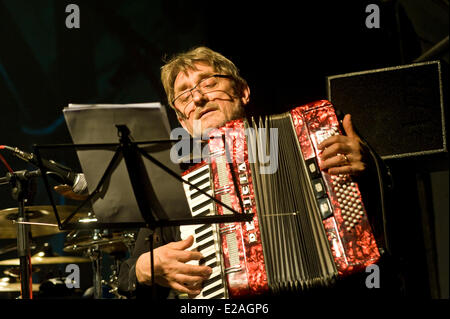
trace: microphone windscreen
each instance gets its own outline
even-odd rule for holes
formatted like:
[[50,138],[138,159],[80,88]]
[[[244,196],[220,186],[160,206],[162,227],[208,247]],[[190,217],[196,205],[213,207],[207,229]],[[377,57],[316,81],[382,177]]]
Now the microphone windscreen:
[[88,194],[87,183],[86,179],[84,174],[80,173],[78,174],[77,174],[73,184],[72,191],[77,194]]

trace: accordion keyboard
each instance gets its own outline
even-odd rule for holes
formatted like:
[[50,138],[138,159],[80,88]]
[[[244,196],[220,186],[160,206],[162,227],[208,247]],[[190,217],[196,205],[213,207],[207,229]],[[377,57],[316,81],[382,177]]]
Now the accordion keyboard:
[[[226,298],[227,294],[225,280],[221,270],[221,252],[217,229],[217,225],[213,224],[195,225],[180,226],[181,238],[185,239],[191,235],[194,237],[195,241],[191,249],[201,252],[204,258],[199,261],[190,261],[189,264],[200,265],[205,265],[212,268],[212,273],[209,279],[204,282],[201,293],[194,298],[199,299],[217,299]],[[188,184],[184,184],[184,187],[190,209],[193,217],[215,215],[214,202],[209,198]],[[183,176],[183,178],[207,193],[212,196],[209,165],[203,165]]]

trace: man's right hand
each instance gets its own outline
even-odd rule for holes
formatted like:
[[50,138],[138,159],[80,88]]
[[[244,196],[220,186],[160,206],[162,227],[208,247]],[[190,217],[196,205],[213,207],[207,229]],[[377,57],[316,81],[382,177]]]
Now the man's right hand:
[[[199,252],[185,250],[193,244],[194,238],[191,236],[184,240],[170,243],[154,249],[154,256],[155,260],[154,264],[155,282],[162,286],[169,287],[182,293],[186,293],[190,295],[197,295],[201,292],[202,282],[211,276],[212,269],[207,266],[202,266],[186,264],[186,262],[193,260],[200,260],[204,256]],[[141,255],[138,259],[136,265],[136,275],[138,282],[149,285],[151,285],[150,251]]]

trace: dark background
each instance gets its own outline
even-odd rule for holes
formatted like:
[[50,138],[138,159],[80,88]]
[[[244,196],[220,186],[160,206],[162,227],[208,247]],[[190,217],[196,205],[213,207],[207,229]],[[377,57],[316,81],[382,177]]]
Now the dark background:
[[[412,63],[420,55],[448,35],[448,0],[372,1],[294,1],[258,2],[248,1],[128,1],[0,0],[0,143],[31,151],[33,144],[71,143],[61,110],[70,103],[112,103],[167,102],[158,76],[164,57],[201,45],[205,45],[223,54],[234,62],[250,85],[252,104],[248,110],[249,114],[279,113],[301,104],[326,97],[326,76]],[[448,297],[448,164],[443,154],[445,161],[425,158],[419,162],[406,159],[389,163],[397,177],[397,186],[412,192],[397,200],[408,201],[408,216],[391,211],[395,231],[393,243],[405,269],[404,293],[408,296],[431,298]],[[380,6],[381,26],[378,30],[365,28],[366,6],[372,2]],[[80,29],[69,29],[65,27],[66,6],[71,3],[78,4],[81,15]],[[7,186],[0,187],[0,209],[16,207]],[[74,153],[50,154],[60,162],[75,168],[78,164]],[[64,233],[39,240],[51,242],[54,250],[60,253],[64,243]],[[1,152],[15,171],[32,167]],[[48,199],[40,183],[34,205],[48,205]],[[447,76],[448,49],[442,54],[432,59],[441,61]],[[426,197],[421,203],[419,194],[421,185],[425,188]],[[12,244],[15,240],[1,240],[0,245]],[[0,259],[15,258],[11,252]],[[2,177],[7,171],[2,164],[0,169]],[[60,196],[57,203],[65,204],[66,200]],[[176,126],[172,113],[172,124]]]

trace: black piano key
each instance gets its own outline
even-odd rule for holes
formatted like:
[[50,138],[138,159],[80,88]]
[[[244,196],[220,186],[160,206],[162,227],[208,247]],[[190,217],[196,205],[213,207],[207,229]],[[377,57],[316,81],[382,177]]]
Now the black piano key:
[[203,282],[203,287],[205,287],[217,281],[221,280],[221,274],[219,274],[214,277],[210,278]]
[[212,230],[208,232],[207,232],[204,234],[200,236],[196,237],[196,239],[195,239],[197,243],[198,243],[204,240],[209,237],[212,237],[213,236],[213,232]]
[[198,234],[211,227],[211,224],[205,224],[199,227],[194,230],[195,234]]
[[193,207],[192,210],[193,213],[202,208],[212,203],[212,201],[213,200],[209,199],[208,200],[201,203]]
[[218,265],[217,261],[215,261],[207,265],[205,265],[211,268],[217,267]]
[[206,297],[223,288],[223,284],[221,282],[221,284],[211,288],[207,290],[202,293],[204,297]]
[[200,217],[207,216],[211,211],[208,209],[204,210],[204,211],[200,213],[195,215],[195,217]]
[[[209,176],[206,176],[206,177],[197,182],[192,184],[193,185],[197,187],[198,187],[204,184],[210,183],[209,180],[210,180]],[[189,190],[193,190],[194,188],[193,186],[189,186]]]
[[210,261],[211,259],[215,258],[215,253],[213,253],[199,260],[199,264],[201,265],[206,264],[206,262]]
[[199,251],[200,252],[206,248],[208,248],[210,246],[214,245],[214,240],[213,240],[206,242],[206,243],[199,246],[197,246],[197,251]]
[[205,169],[199,172],[194,175],[193,175],[187,179],[189,182],[193,182],[192,181],[197,179],[205,175],[208,175],[209,177],[209,170],[207,169]]
[[[199,196],[204,195],[204,194],[199,191],[197,191],[191,195],[190,198],[192,200],[193,200]],[[201,189],[205,192],[207,192],[211,190],[211,186],[209,186],[203,189]]]

